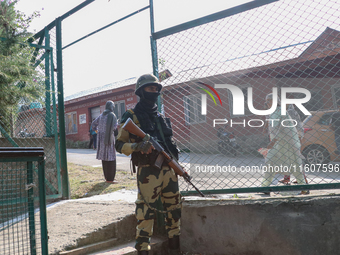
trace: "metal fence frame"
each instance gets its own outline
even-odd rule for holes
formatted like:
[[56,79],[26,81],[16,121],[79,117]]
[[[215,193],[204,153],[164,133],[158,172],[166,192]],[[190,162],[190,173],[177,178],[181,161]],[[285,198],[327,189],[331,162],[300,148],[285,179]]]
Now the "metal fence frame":
[[[59,123],[60,149],[60,172],[62,173],[61,188],[63,197],[69,198],[69,186],[67,165],[66,152],[65,115],[63,88],[63,77],[62,54],[62,50],[104,29],[144,10],[150,9],[150,18],[151,34],[150,39],[152,59],[152,65],[153,73],[157,76],[159,76],[159,63],[157,45],[157,40],[165,37],[171,35],[215,21],[251,10],[257,8],[264,6],[271,3],[278,2],[278,0],[257,0],[238,6],[210,15],[188,22],[163,30],[155,32],[154,25],[154,15],[153,0],[149,0],[149,5],[133,13],[83,37],[68,45],[63,47],[62,44],[62,34],[61,29],[63,20],[93,2],[95,0],[87,0],[55,20],[48,25],[34,36],[35,40],[39,40],[40,48],[44,38],[48,38],[49,31],[55,28],[56,44],[56,56],[57,68],[51,70],[56,70],[57,74],[57,85],[58,101]],[[213,190],[208,190],[202,191],[208,194],[213,193],[223,193],[275,191],[314,189],[331,189],[340,187],[340,183],[329,183],[331,184],[300,185],[277,187],[259,187]],[[162,110],[162,103],[160,98],[159,101],[159,110]],[[195,191],[187,191],[182,194],[191,194]]]
[[[53,57],[53,49],[50,45],[49,34],[47,30],[44,30],[44,34],[39,40],[37,44],[33,43],[31,39],[28,43],[21,43],[26,47],[30,47],[35,49],[31,61],[32,65],[36,68],[42,63],[44,63],[45,81],[45,106],[46,112],[45,116],[46,136],[49,137],[54,137],[55,148],[55,159],[57,182],[57,187],[54,187],[45,177],[45,184],[56,194],[48,195],[47,194],[47,198],[51,199],[58,198],[62,198],[61,189],[61,184],[59,156],[59,141],[58,137],[57,110],[56,97],[55,84],[53,72],[54,68]],[[8,134],[4,128],[0,124],[0,132],[4,137],[14,148],[18,148],[20,145]],[[45,45],[42,45],[43,39],[45,39]],[[6,147],[0,147],[0,151],[1,150]],[[2,40],[7,40],[4,38],[0,38]],[[52,125],[51,120],[54,120]],[[33,169],[37,172],[39,170]],[[39,59],[36,58],[39,56]],[[42,53],[39,51],[43,51]]]
[[[151,8],[151,4],[117,20],[89,34],[84,36],[73,42],[65,46],[62,45],[62,21],[80,10],[96,0],[87,0],[77,6],[56,19],[56,20],[47,25],[46,27],[34,35],[34,39],[37,40],[39,39],[39,45],[43,42],[44,37],[48,35],[52,29],[55,29],[56,43],[56,56],[55,54],[56,62],[56,69],[51,69],[57,71],[57,81],[58,105],[59,121],[58,123],[59,127],[60,149],[60,171],[62,175],[61,185],[62,193],[62,197],[67,198],[71,197],[70,196],[68,174],[67,166],[66,143],[65,118],[64,96],[63,81],[63,60],[62,51],[67,48],[109,27],[118,23],[147,9]],[[53,57],[50,58],[53,60]]]
[[[44,152],[43,148],[2,147],[0,150],[0,163],[12,163],[23,162],[27,164],[26,174],[27,176],[27,181],[25,186],[19,188],[22,190],[27,190],[26,197],[13,197],[9,200],[5,200],[1,196],[0,205],[3,206],[21,203],[27,203],[29,230],[27,230],[27,235],[29,236],[30,254],[34,255],[41,251],[39,254],[48,255],[48,244],[47,225],[46,210],[45,167]],[[34,202],[39,202],[40,219],[40,233],[36,233],[37,227],[35,217],[35,207]],[[25,242],[25,233],[17,234],[17,240],[13,240],[14,236],[10,238],[13,241],[17,241],[19,246],[20,244]],[[34,163],[37,163],[38,167],[38,183],[35,184],[36,179],[34,177]],[[39,194],[36,198],[34,193],[35,187],[39,187]],[[6,215],[9,219],[16,223],[13,219],[18,216]],[[10,226],[5,225],[0,231],[5,234],[5,230]],[[42,246],[37,248],[37,239]],[[5,247],[1,247],[8,251],[5,243]],[[19,221],[23,221],[22,216]],[[9,172],[14,169],[8,169]],[[41,237],[38,240],[37,235]],[[10,184],[7,184],[11,188]],[[24,211],[19,213],[25,213]],[[14,254],[13,252],[8,254]]]

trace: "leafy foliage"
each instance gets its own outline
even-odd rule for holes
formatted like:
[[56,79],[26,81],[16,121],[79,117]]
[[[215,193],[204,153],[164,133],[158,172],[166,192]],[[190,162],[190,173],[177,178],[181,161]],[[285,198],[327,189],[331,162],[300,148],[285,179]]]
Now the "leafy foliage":
[[36,81],[43,80],[40,74],[36,71],[31,62],[32,55],[34,48],[29,46],[27,41],[32,35],[26,31],[33,18],[37,17],[40,14],[36,12],[29,16],[15,9],[15,5],[18,0],[13,1],[7,0],[0,0],[0,117],[2,117],[2,122],[12,114],[13,109],[17,107],[20,102],[25,101],[31,101],[36,100],[41,97],[44,89],[43,84]]

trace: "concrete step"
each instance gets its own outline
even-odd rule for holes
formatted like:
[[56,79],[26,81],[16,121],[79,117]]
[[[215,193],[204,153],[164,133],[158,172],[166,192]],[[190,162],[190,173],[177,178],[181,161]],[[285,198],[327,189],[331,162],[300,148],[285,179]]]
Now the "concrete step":
[[[104,248],[100,251],[95,252],[91,253],[87,253],[87,255],[137,255],[137,252],[134,247],[135,246],[135,242],[134,240],[127,243],[121,244],[111,248],[107,249]],[[162,238],[158,237],[152,237],[151,242],[151,250],[149,254],[152,255],[164,255],[168,253],[164,251],[167,249],[167,239]]]
[[117,238],[113,238],[108,240],[92,244],[87,245],[82,247],[77,248],[72,250],[60,252],[59,255],[87,255],[92,253],[90,252],[93,252],[109,248],[110,247],[112,247],[118,244],[118,240]]
[[112,247],[132,239],[135,237],[136,221],[135,215],[131,214],[117,220],[108,225],[102,227],[97,229],[97,230],[82,236],[82,237],[74,241],[74,244],[70,245],[63,250],[55,254],[66,255],[87,255],[91,252],[102,250],[107,248]]

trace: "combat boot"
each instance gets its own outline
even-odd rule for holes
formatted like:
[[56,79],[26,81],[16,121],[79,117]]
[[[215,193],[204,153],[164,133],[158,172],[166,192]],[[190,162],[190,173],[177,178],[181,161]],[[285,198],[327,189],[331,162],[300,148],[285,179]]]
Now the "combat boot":
[[180,243],[179,236],[175,236],[172,238],[168,238],[169,254],[172,255],[178,255],[182,254],[180,252]]
[[142,250],[144,251],[138,251],[138,255],[149,255],[149,251],[148,251]]

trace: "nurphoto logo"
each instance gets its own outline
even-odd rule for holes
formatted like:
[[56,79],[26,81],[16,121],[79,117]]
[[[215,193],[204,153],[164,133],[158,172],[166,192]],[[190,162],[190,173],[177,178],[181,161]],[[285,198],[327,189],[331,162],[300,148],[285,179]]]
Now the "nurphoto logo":
[[[287,115],[287,105],[294,105],[305,115],[312,115],[303,105],[303,103],[307,103],[311,98],[311,94],[310,91],[304,88],[292,87],[281,87],[281,115]],[[229,90],[231,94],[233,99],[232,108],[232,115],[245,116],[244,104],[245,106],[245,97],[242,90],[235,85],[227,84],[215,84],[214,88],[224,88]],[[277,109],[278,101],[278,87],[273,87],[272,90],[273,97],[272,98],[273,102],[270,108],[266,110],[259,110],[254,108],[253,101],[253,88],[248,86],[247,91],[247,105],[249,110],[252,114],[257,115],[263,116],[272,114]],[[206,94],[201,94],[201,114],[206,116],[207,112],[207,99]],[[260,119],[249,119],[248,122],[248,126],[253,127],[261,127],[264,125],[264,121]],[[229,121],[226,119],[213,119],[213,127],[220,124],[227,124]],[[302,98],[287,98],[287,93],[300,93],[306,96]],[[222,105],[221,98],[217,92],[212,86],[199,82],[200,84],[205,86],[214,92],[217,97]],[[216,106],[217,105],[216,101],[213,95],[207,89],[200,88],[211,96]],[[271,122],[272,126],[275,121],[279,121],[279,119],[268,119],[265,121]],[[288,120],[282,121],[281,125],[287,127],[292,127],[289,124],[285,125]],[[245,119],[241,122],[234,122],[234,125],[239,124],[243,124],[245,127]],[[292,122],[295,127],[297,123],[294,119],[288,119]],[[259,125],[255,125],[255,123],[260,123]],[[232,120],[230,120],[231,124],[232,126]]]
[[[202,115],[206,115],[207,111],[207,99],[206,94],[201,94],[201,100],[202,104],[201,109],[201,113]],[[219,100],[219,101],[222,107],[222,102],[220,97],[216,90],[211,86],[207,84],[201,82],[197,82],[202,85],[203,85],[208,88],[215,93],[215,94]],[[208,90],[203,88],[198,88],[206,92],[213,100],[215,104],[216,105],[217,105],[216,101],[213,95]]]

